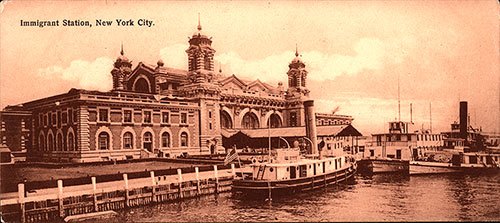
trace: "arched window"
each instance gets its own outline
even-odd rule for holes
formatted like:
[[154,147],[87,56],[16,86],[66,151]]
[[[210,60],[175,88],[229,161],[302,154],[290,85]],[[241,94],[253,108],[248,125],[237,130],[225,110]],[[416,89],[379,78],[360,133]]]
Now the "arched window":
[[106,132],[101,132],[98,137],[98,149],[103,150],[109,150],[109,138],[110,138],[108,133]]
[[63,149],[63,143],[62,134],[57,134],[57,142],[56,146],[58,151],[63,151],[64,147]]
[[221,117],[220,115],[221,120],[221,124],[222,128],[231,129],[232,127],[232,121],[230,115],[225,111],[221,111]]
[[73,151],[75,150],[74,145],[74,136],[72,132],[71,131],[68,135],[67,142],[67,147],[69,151]]
[[242,120],[242,127],[245,129],[252,129],[259,128],[259,124],[258,119],[256,115],[250,112],[249,112],[245,114]]
[[277,128],[281,127],[282,124],[281,119],[278,114],[272,114],[269,119],[270,119],[271,123],[271,128]]
[[130,132],[126,132],[125,134],[124,132],[123,139],[123,148],[126,149],[133,149],[133,134]]
[[150,93],[150,87],[148,82],[143,78],[139,78],[136,82],[134,86],[134,90],[137,92],[148,93]]
[[181,146],[183,147],[187,147],[188,145],[188,136],[186,132],[182,132],[180,136],[181,142]]
[[143,139],[143,148],[151,152],[152,152],[152,133],[148,132],[146,132],[145,134],[144,132]]
[[38,143],[39,147],[38,150],[43,151],[46,149],[45,146],[45,138],[43,134],[40,134]]
[[48,141],[48,147],[49,151],[54,151],[54,138],[52,134],[49,134]]
[[163,134],[162,132],[161,139],[161,147],[170,147],[170,134],[168,132],[164,132]]

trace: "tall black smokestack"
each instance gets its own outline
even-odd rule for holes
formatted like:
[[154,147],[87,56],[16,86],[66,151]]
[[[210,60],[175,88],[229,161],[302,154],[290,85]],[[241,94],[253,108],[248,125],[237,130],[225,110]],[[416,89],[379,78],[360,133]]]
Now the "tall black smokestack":
[[467,138],[467,134],[468,118],[468,105],[467,101],[461,101],[460,104],[460,138],[465,139]]
[[305,116],[306,132],[306,137],[310,139],[312,142],[310,154],[318,154],[317,141],[316,124],[315,120],[314,105],[314,101],[312,100],[307,100],[309,101],[304,101]]

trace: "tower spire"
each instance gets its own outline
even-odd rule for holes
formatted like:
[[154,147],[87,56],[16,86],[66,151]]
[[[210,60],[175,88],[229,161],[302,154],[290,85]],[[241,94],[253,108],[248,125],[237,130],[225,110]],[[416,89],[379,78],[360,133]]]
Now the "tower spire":
[[296,42],[296,51],[295,56],[298,57],[299,56],[298,51],[298,47]]
[[124,54],[123,47],[123,41],[121,44],[121,49],[120,53],[123,57]]
[[200,20],[200,13],[198,13],[198,24],[197,28],[200,32],[202,29],[202,28]]
[[219,73],[222,73],[221,61],[220,63],[219,61]]

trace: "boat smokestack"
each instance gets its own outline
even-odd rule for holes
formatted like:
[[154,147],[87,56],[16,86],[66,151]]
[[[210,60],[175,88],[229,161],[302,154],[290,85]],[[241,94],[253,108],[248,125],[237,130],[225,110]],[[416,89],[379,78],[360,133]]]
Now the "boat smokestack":
[[460,104],[460,124],[459,122],[460,130],[460,138],[465,139],[467,138],[467,134],[468,118],[468,105],[467,101],[461,101]]
[[317,141],[317,137],[316,126],[314,108],[314,101],[312,100],[307,100],[309,101],[304,101],[305,116],[306,132],[306,137],[310,139],[312,143],[311,148],[310,154],[318,154]]
[[410,103],[410,123],[413,124],[412,117],[412,103]]

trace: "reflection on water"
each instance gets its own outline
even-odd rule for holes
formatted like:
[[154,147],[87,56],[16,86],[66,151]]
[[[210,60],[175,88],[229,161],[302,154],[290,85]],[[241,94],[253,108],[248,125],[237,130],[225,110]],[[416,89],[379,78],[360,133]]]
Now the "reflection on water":
[[406,177],[397,175],[358,176],[353,183],[331,187],[307,193],[296,194],[291,197],[275,198],[270,202],[261,200],[241,200],[233,198],[230,193],[186,200],[179,202],[167,203],[131,209],[119,212],[121,216],[113,219],[100,220],[103,222],[152,222],[181,221],[185,222],[200,221],[216,222],[227,221],[372,221],[483,221],[500,220],[500,174],[493,175],[435,175]]

